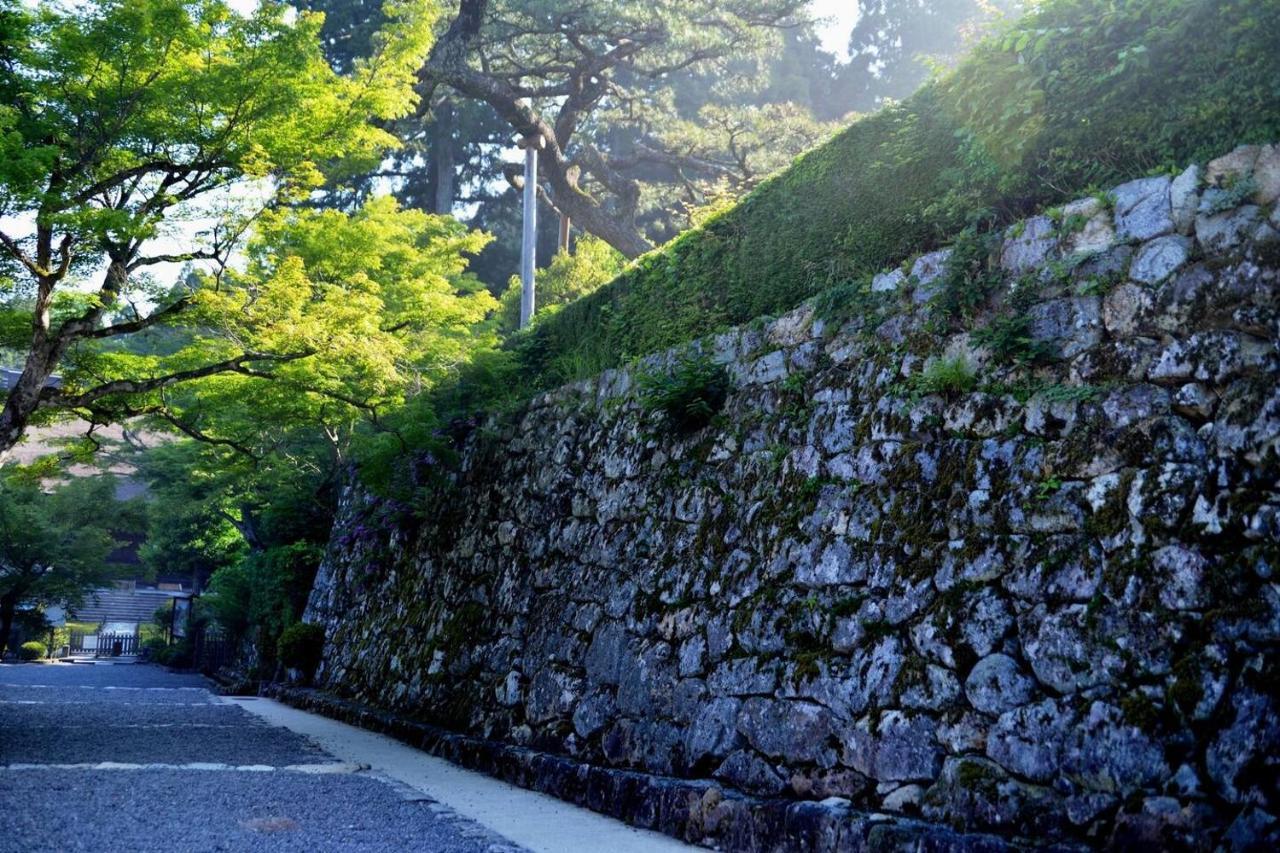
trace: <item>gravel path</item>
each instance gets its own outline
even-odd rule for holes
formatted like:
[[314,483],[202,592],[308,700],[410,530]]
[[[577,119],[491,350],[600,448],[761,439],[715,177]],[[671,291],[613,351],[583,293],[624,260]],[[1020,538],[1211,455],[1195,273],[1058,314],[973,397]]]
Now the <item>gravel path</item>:
[[175,853],[190,851],[439,851],[443,853],[512,853],[519,849],[496,834],[420,794],[332,757],[302,736],[267,723],[210,693],[201,677],[173,675],[150,666],[0,665],[0,851],[161,851]]

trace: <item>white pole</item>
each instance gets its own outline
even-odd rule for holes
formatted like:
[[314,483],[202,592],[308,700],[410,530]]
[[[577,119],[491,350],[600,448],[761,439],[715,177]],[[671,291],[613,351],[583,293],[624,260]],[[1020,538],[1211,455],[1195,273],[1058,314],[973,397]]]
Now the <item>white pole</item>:
[[539,136],[535,138],[526,138],[522,143],[526,154],[523,194],[524,214],[521,265],[522,292],[521,297],[520,328],[525,328],[530,324],[535,308],[535,282],[537,215],[537,152],[543,140]]

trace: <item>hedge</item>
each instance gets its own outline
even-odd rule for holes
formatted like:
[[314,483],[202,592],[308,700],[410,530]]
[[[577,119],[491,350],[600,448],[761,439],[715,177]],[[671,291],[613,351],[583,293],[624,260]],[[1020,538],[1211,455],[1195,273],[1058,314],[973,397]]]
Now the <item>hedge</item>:
[[942,244],[969,224],[992,227],[1098,187],[1220,156],[1238,144],[1280,140],[1280,3],[1266,0],[1051,0],[1001,34],[987,39],[951,74],[923,88],[906,101],[866,117],[758,188],[735,208],[640,259],[611,284],[571,304],[509,343],[531,387],[550,387],[763,315],[781,314],[825,288],[858,280]]

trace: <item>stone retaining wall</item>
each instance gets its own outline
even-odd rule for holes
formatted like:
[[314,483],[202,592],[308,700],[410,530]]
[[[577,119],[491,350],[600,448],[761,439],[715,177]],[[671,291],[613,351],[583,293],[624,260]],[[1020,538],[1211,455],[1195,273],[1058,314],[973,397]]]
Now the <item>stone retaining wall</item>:
[[[492,419],[471,432],[444,483],[413,508],[350,488],[307,614],[328,629],[321,683],[330,692],[477,737],[593,766],[696,781],[734,802],[826,802],[826,808],[896,814],[1017,840],[1162,847],[1278,839],[1280,539],[1280,354],[1280,146],[1253,146],[1182,174],[1138,180],[1009,228],[985,267],[971,243],[876,277],[870,294],[828,299],[696,345],[730,370],[733,390],[711,426],[683,436],[639,403],[636,378],[672,362],[675,352],[539,397],[517,415]],[[691,840],[749,850],[771,848],[696,809],[674,831]]]

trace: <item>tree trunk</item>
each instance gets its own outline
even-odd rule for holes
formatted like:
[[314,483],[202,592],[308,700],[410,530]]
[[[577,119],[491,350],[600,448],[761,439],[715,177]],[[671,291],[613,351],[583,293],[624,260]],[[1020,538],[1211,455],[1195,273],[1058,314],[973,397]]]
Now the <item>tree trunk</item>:
[[455,129],[454,112],[451,102],[446,99],[440,103],[435,112],[435,143],[432,147],[431,153],[435,160],[435,191],[433,212],[439,215],[450,215],[453,210],[455,187],[454,133]]
[[0,413],[0,464],[4,463],[12,450],[22,438],[29,422],[39,406],[42,392],[55,369],[60,350],[54,341],[40,339],[39,335],[29,351],[23,371],[14,387],[10,390],[3,409]]
[[7,651],[18,598],[18,591],[15,589],[0,597],[0,661]]

